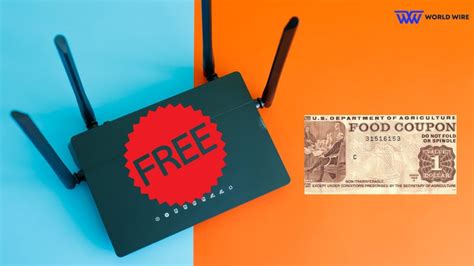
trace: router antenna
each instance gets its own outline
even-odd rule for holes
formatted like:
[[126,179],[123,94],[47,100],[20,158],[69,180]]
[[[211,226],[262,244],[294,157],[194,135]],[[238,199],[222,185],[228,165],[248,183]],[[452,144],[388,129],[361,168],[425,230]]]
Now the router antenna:
[[38,150],[46,160],[50,166],[54,171],[61,181],[66,188],[71,189],[75,187],[75,185],[82,181],[84,178],[81,172],[72,174],[66,166],[34,123],[28,115],[24,113],[17,111],[12,111],[11,115]]
[[203,37],[202,35],[203,43],[203,61],[204,75],[209,82],[219,77],[217,75],[215,72],[215,67],[213,51],[212,42],[212,27],[211,0],[203,0],[201,5],[202,9],[202,31]]
[[97,126],[98,124],[96,120],[95,115],[88,99],[86,95],[83,87],[77,70],[69,47],[67,41],[65,37],[61,35],[57,35],[54,40],[56,47],[58,51],[67,74],[76,97],[77,102],[82,116],[85,122],[88,129],[90,129]]
[[274,98],[281,73],[293,39],[295,33],[298,25],[299,21],[297,17],[292,17],[284,28],[274,60],[272,66],[268,79],[261,98],[257,98],[258,108],[269,107],[271,106]]

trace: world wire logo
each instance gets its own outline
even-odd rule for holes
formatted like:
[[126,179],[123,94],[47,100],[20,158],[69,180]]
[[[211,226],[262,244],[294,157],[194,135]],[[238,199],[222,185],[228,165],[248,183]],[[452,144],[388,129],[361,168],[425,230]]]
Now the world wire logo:
[[396,10],[394,11],[397,17],[400,24],[418,24],[421,19],[422,15],[425,12],[422,10],[410,10],[412,11],[404,10]]

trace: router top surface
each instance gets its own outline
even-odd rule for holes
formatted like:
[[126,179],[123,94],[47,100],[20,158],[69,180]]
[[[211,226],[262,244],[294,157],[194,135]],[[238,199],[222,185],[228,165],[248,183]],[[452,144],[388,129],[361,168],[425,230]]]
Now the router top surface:
[[[87,181],[117,255],[122,256],[134,251],[284,185],[289,182],[289,177],[258,112],[255,101],[251,97],[240,74],[235,72],[198,87],[152,105],[72,137],[70,147],[75,160],[82,170]],[[175,110],[194,110],[183,115]],[[156,120],[152,120],[153,113]]]
[[25,113],[14,110],[10,114],[48,163],[66,188],[71,189],[83,180],[87,181],[117,256],[123,256],[227,210],[287,184],[290,180],[257,109],[271,107],[287,55],[299,21],[297,17],[292,17],[284,28],[266,85],[260,98],[253,100],[240,74],[235,72],[218,79],[215,70],[212,47],[211,0],[202,0],[203,50],[203,71],[208,83],[157,103],[112,121],[99,125],[81,82],[70,48],[64,35],[56,35],[54,41],[72,87],[83,119],[88,130],[71,138],[70,148],[73,157],[80,169],[76,174],[70,171],[29,116]]

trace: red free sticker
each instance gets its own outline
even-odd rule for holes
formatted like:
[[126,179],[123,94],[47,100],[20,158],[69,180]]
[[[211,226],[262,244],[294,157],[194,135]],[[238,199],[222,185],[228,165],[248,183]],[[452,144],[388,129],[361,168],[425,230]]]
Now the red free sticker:
[[134,180],[134,186],[139,187],[141,194],[146,194],[150,200],[157,200],[159,204],[167,203],[168,205],[190,203],[195,200],[210,192],[212,187],[216,185],[225,165],[224,159],[226,155],[224,148],[225,144],[222,140],[222,133],[218,131],[216,124],[211,121],[209,116],[203,115],[201,110],[195,110],[190,106],[184,107],[180,104],[174,106],[170,104],[165,107],[159,107],[154,111],[149,111],[146,115],[141,117],[138,123],[133,126],[133,131],[128,135],[129,141],[125,144],[126,150],[124,156],[127,161],[125,165],[129,172],[129,177]]

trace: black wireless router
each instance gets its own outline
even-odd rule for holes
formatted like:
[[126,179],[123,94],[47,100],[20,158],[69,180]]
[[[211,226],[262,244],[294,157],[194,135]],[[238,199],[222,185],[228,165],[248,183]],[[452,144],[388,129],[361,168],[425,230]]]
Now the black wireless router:
[[212,47],[211,0],[202,0],[204,74],[208,83],[109,122],[99,125],[84,91],[69,48],[65,38],[60,35],[56,36],[55,43],[75,94],[83,118],[88,130],[71,138],[70,147],[72,155],[80,169],[77,173],[71,173],[27,114],[17,111],[11,112],[12,116],[49,164],[65,186],[70,190],[83,180],[87,181],[117,256],[123,256],[175,233],[287,184],[290,179],[266,129],[257,109],[271,106],[284,63],[298,24],[298,18],[292,17],[284,29],[262,98],[252,99],[240,74],[235,72],[219,78],[215,72]]

